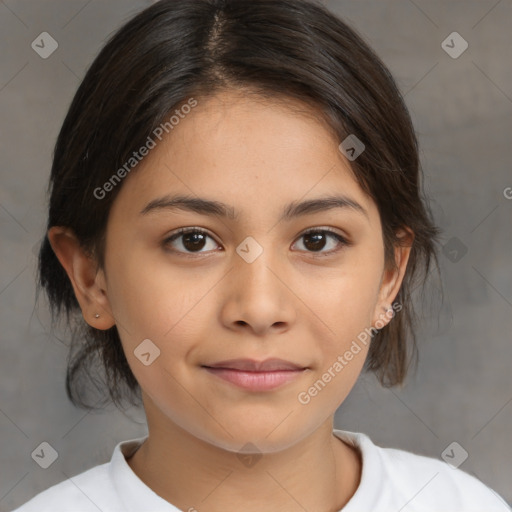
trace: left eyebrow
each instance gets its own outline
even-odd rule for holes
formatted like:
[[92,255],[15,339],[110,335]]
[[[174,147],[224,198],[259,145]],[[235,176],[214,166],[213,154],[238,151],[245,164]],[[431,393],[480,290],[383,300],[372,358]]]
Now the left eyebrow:
[[[234,220],[238,220],[239,216],[233,207],[221,202],[203,198],[180,195],[166,195],[151,201],[140,211],[140,215],[144,215],[161,210],[172,210],[176,209],[193,212],[204,215],[207,215]],[[369,219],[368,212],[358,202],[344,195],[327,196],[299,202],[294,201],[285,206],[280,217],[280,221],[288,221],[297,217],[319,212],[331,210],[337,208],[347,209],[365,216]]]

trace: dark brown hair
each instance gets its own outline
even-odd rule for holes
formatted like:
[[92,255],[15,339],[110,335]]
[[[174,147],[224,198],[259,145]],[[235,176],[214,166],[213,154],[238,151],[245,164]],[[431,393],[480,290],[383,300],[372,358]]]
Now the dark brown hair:
[[[228,88],[255,93],[264,98],[296,99],[309,104],[341,140],[354,133],[366,148],[350,165],[360,187],[374,199],[381,217],[387,266],[394,265],[393,248],[398,243],[397,230],[407,225],[415,235],[405,277],[396,300],[403,307],[392,321],[374,334],[364,369],[375,372],[381,384],[387,387],[402,384],[416,350],[415,324],[417,320],[411,294],[417,283],[424,286],[433,260],[439,269],[435,245],[440,231],[434,224],[420,185],[421,171],[415,132],[406,106],[390,72],[358,33],[321,5],[305,0],[161,0],[134,17],[113,35],[91,65],[75,95],[57,139],[48,191],[50,196],[47,228],[63,225],[72,229],[85,251],[97,258],[98,268],[103,268],[106,225],[110,209],[123,183],[121,183],[99,201],[92,192],[107,182],[175,108],[190,98],[206,98]],[[75,405],[89,409],[96,408],[86,391],[88,380],[108,400],[107,393],[117,407],[125,399],[140,405],[140,388],[124,356],[116,325],[106,331],[93,328],[84,321],[69,278],[54,253],[46,235],[40,248],[38,292],[41,287],[47,292],[54,322],[64,309],[72,333],[66,380],[67,395]]]

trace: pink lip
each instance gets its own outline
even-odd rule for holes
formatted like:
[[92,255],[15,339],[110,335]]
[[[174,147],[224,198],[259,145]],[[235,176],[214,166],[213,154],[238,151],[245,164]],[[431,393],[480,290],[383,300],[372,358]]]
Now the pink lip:
[[304,372],[307,368],[283,359],[273,358],[260,361],[249,359],[231,359],[203,365],[209,372],[229,382],[247,390],[256,391],[266,391],[274,389],[296,378]]
[[254,391],[268,391],[276,388],[296,378],[304,372],[306,368],[296,369],[279,370],[269,371],[247,371],[235,369],[204,367],[209,372],[229,382],[247,390]]

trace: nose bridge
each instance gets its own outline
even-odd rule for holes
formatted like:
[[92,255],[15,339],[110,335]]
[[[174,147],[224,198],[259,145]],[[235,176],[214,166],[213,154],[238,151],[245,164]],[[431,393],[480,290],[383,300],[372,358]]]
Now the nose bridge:
[[236,270],[237,276],[244,288],[256,286],[268,287],[272,287],[272,283],[277,280],[276,276],[278,255],[270,242],[271,237],[261,235],[258,237],[261,241],[264,237],[266,239],[260,243],[252,236],[248,236],[237,246],[236,251],[238,259],[236,262]]

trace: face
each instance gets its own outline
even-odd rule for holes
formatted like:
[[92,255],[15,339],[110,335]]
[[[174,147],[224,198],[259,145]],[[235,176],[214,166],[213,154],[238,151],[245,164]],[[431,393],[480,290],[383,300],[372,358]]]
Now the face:
[[[398,291],[402,275],[385,272],[382,228],[376,204],[358,186],[334,136],[314,117],[296,113],[281,104],[259,101],[226,91],[212,99],[201,101],[150,153],[125,180],[111,210],[107,228],[105,271],[98,274],[97,283],[105,291],[102,311],[108,310],[115,320],[128,362],[142,389],[149,422],[164,427],[171,422],[204,441],[235,452],[249,440],[265,453],[282,449],[306,437],[329,418],[348,395],[362,369],[370,343],[361,343],[361,335],[381,318],[380,327],[391,320],[382,307],[391,304]],[[204,367],[231,359],[263,360],[277,358],[299,365],[300,371],[280,373],[289,379],[272,388],[245,387],[224,379],[237,371],[213,372]],[[161,204],[177,195],[225,204],[228,215]],[[297,204],[335,196],[343,197],[351,206],[297,209]]]

